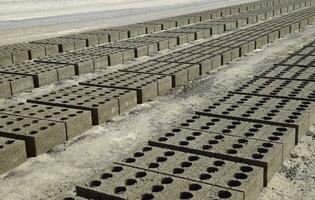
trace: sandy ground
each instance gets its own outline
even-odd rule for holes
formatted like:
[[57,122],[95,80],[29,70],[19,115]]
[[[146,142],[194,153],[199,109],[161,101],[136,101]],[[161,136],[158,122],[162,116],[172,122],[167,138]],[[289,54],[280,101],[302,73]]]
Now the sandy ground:
[[88,30],[129,24],[179,15],[222,7],[241,3],[250,2],[256,0],[179,0],[175,1],[163,0],[91,0],[87,1],[81,0],[0,0],[0,45],[27,41],[52,37]]
[[[118,160],[126,155],[135,148],[145,142],[151,137],[159,133],[162,129],[166,129],[186,114],[191,113],[193,109],[198,108],[231,89],[241,80],[253,75],[257,71],[272,63],[305,44],[315,37],[315,25],[301,32],[295,33],[284,39],[279,40],[274,44],[267,45],[264,49],[256,51],[223,67],[200,79],[172,91],[167,95],[159,98],[152,102],[139,105],[129,113],[114,119],[110,122],[96,127],[71,141],[54,148],[50,152],[31,159],[12,171],[0,177],[0,199],[7,200],[17,199],[28,200],[55,199],[73,195],[75,184],[87,182],[91,176],[113,161]],[[295,149],[290,159],[286,161],[281,172],[277,173],[261,194],[259,200],[297,200],[301,199],[310,200],[315,196],[315,134],[310,132]],[[0,105],[6,105],[17,102],[23,101],[27,98],[32,97],[69,84],[75,84],[79,81],[91,78],[94,74],[87,74],[71,80],[37,89],[29,93],[25,93],[8,100],[0,100]],[[122,65],[114,68],[121,68],[128,67],[128,65]]]

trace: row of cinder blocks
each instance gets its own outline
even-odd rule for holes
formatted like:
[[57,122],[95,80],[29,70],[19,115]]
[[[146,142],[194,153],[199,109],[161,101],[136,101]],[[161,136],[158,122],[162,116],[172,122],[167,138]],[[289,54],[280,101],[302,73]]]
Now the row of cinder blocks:
[[[290,79],[290,81],[293,81],[297,83],[296,85],[293,85],[289,87],[264,87],[257,85],[252,85],[246,86],[239,88],[239,89],[235,91],[242,94],[249,94],[254,93],[257,95],[264,96],[268,96],[266,97],[272,96],[280,98],[284,98],[300,100],[309,101],[314,101],[315,98],[313,84],[311,84],[313,80],[308,81],[310,82],[304,83],[304,80],[310,80],[308,79]],[[259,80],[265,80],[269,78],[275,78],[280,79],[278,82],[282,82],[282,85],[286,86],[286,81],[289,81],[285,79],[281,80],[281,76],[280,78],[272,76],[268,76],[270,77],[259,77],[254,80],[254,81]]]
[[[161,33],[114,43],[108,45],[97,47],[93,47],[82,50],[78,50],[64,54],[44,58],[35,60],[37,63],[26,62],[13,66],[4,67],[0,72],[4,73],[31,76],[35,87],[46,85],[58,81],[66,79],[74,75],[78,75],[91,72],[98,69],[113,65],[124,63],[136,58],[143,56],[150,55],[153,53],[203,38],[207,38],[211,35],[220,33],[231,28],[227,27],[229,19],[224,17],[222,22],[218,21],[200,23],[193,26],[187,26],[180,29],[176,29]],[[96,43],[96,38],[91,38],[91,42],[83,38],[85,37],[80,35],[78,36],[70,35],[67,42],[63,45],[66,49],[61,49],[60,52],[75,49],[76,44],[79,47],[85,44],[92,43]],[[232,51],[232,58],[224,56],[221,62],[226,63],[233,59],[237,58],[251,51],[249,47],[245,49],[245,44],[242,44],[241,55],[237,51],[237,46]],[[8,97],[10,93],[10,88],[6,88],[6,93],[3,93],[2,97]],[[62,39],[51,39],[52,42],[62,43]],[[262,41],[257,43],[256,48],[266,44]],[[211,69],[208,67],[210,69],[200,69],[201,73],[207,72]],[[230,45],[235,46],[239,44],[229,44],[228,42],[222,45],[226,46]],[[59,48],[63,48],[61,44],[54,44],[59,46]],[[218,65],[220,64],[213,64],[214,68]],[[11,95],[18,93],[16,92],[11,92]],[[235,28],[237,24],[236,23],[232,26]],[[227,21],[223,22],[225,18]],[[256,40],[259,41],[260,37]],[[127,33],[125,35],[127,38]]]
[[17,44],[8,45],[2,46],[0,48],[0,66],[10,65],[14,63],[18,63],[26,60],[30,60],[35,59],[39,57],[41,57],[53,55],[58,53],[58,46],[54,45],[31,44],[27,43],[19,43]]
[[[28,63],[28,62],[13,66],[4,67],[1,73],[19,74],[31,76],[33,77],[35,87],[37,87],[68,78],[75,74],[77,75],[91,72],[97,69],[112,65],[123,63],[131,60],[136,57],[140,57],[145,55],[149,55],[157,51],[163,50],[174,47],[178,45],[193,41],[202,38],[208,37],[215,32],[210,33],[210,29],[203,30],[201,34],[199,34],[198,29],[193,29],[186,27],[188,29],[178,30],[172,30],[169,36],[165,33],[161,34],[161,38],[157,38],[153,36],[143,37],[137,38],[135,39],[99,47],[94,47],[83,50],[79,50],[66,54],[36,60],[39,63]],[[74,48],[69,47],[68,51]],[[17,69],[22,67],[22,71]],[[221,31],[216,32],[221,34]],[[185,33],[191,33],[188,35]],[[167,37],[164,40],[163,37]]]
[[[91,178],[88,183],[76,185],[76,194],[81,197],[89,199],[127,199],[131,198],[142,199],[162,199],[166,196],[172,199],[204,199],[208,193],[203,191],[204,185],[214,188],[220,188],[221,193],[217,193],[212,199],[234,199],[253,200],[257,198],[262,188],[266,186],[276,172],[280,169],[283,162],[301,138],[309,129],[314,120],[314,104],[313,99],[295,99],[290,96],[278,96],[274,94],[265,95],[258,92],[265,90],[280,90],[300,92],[304,94],[315,88],[315,82],[305,73],[314,74],[314,69],[310,66],[284,66],[276,65],[262,70],[261,75],[242,83],[240,87],[215,100],[211,99],[208,105],[197,111],[195,115],[185,117],[171,129],[163,131],[148,141],[148,146],[143,146],[130,153],[130,155],[108,167]],[[159,65],[162,70],[154,72],[160,68],[154,66],[158,64],[151,62],[130,68],[141,73],[157,73],[170,72],[163,68],[163,62]],[[243,94],[238,91],[249,88],[257,88],[251,92]],[[183,191],[181,185],[189,179],[190,185]],[[279,72],[272,76],[273,69]],[[162,178],[156,174],[160,174],[168,178]],[[150,183],[142,183],[146,180],[151,180]],[[171,187],[174,182],[179,186]],[[300,77],[293,80],[292,77]],[[223,193],[222,188],[226,189]]]
[[[234,191],[227,188],[211,185],[203,182],[186,179],[179,177],[140,168],[131,167],[123,164],[115,163],[105,168],[98,174],[85,186],[77,186],[76,189],[78,195],[90,199],[94,199],[98,200],[103,199],[206,199],[231,199],[239,200],[243,199],[243,194],[239,191]],[[254,170],[251,174],[260,173],[259,169],[249,168]],[[238,167],[243,169],[247,167],[246,165]],[[235,167],[235,172],[242,170]],[[234,170],[231,169],[231,177]]]
[[[301,25],[306,21],[307,25],[309,17],[313,15],[313,8],[304,13],[300,11],[300,15],[296,14],[292,16],[285,16],[270,21],[275,27],[264,27],[269,23],[267,22],[263,23],[238,32],[227,35],[198,45],[174,52],[172,55],[168,55],[157,58],[155,61],[178,63],[199,64],[201,67],[201,71],[208,72],[212,69],[216,68],[250,52],[267,44],[296,30],[292,28],[296,23],[300,29],[306,27]],[[221,54],[217,53],[221,50]],[[259,30],[263,27],[263,30]]]
[[[199,65],[200,69],[201,75],[212,70],[213,69],[225,64],[234,59],[244,55],[280,37],[281,27],[276,27],[275,30],[270,29],[269,32],[265,33],[263,31],[255,32],[255,29],[259,29],[259,25],[252,28],[248,32],[245,28],[245,30],[221,37],[217,39],[211,40],[208,42],[202,43],[199,45],[175,52],[170,55],[163,56],[155,60],[142,64],[143,65],[152,65],[150,62],[162,62],[161,65],[165,62],[176,64],[184,64]],[[132,67],[129,69],[124,69],[127,71],[131,71],[145,73],[150,73],[151,69],[157,68],[158,64],[155,64],[156,67],[148,67],[147,66],[145,70],[141,65]],[[165,71],[165,69],[159,69],[161,70],[152,73],[164,73],[178,74],[178,71],[175,72]],[[271,19],[271,23],[276,24],[280,22],[282,23],[284,22],[283,18],[282,20],[275,19],[275,23]],[[176,82],[176,78],[177,76],[173,75],[173,83]],[[301,16],[296,16],[297,18],[301,18]],[[292,21],[292,18],[289,18],[288,20]],[[262,26],[269,23],[264,23]]]
[[[101,199],[104,197],[120,198],[125,199],[127,194],[132,194],[139,195],[136,190],[115,192],[115,182],[111,182],[114,172],[118,172],[123,171],[125,167],[136,170],[141,168],[145,173],[154,172],[164,174],[172,178],[175,177],[182,179],[187,179],[193,182],[202,182],[204,184],[228,189],[230,191],[239,192],[240,199],[256,199],[261,190],[271,179],[274,173],[279,170],[284,159],[288,157],[290,151],[294,146],[297,132],[294,127],[285,127],[281,124],[260,123],[254,120],[250,121],[239,118],[230,118],[223,116],[211,116],[195,115],[183,120],[179,127],[163,133],[149,141],[150,146],[142,147],[132,153],[130,157],[127,157],[121,161],[115,164],[121,167],[113,169],[107,169],[95,177],[85,185],[77,186],[76,190],[78,195],[86,198]],[[174,189],[172,194],[176,196],[177,190]],[[123,180],[129,180],[125,174]],[[231,194],[224,198],[229,199]],[[269,105],[270,110],[273,105]],[[138,182],[134,182],[131,186]]]
[[[47,56],[59,53],[81,49],[86,47],[104,44],[110,42],[127,39],[141,35],[148,34],[177,27],[181,27],[190,24],[201,22],[207,20],[219,18],[246,12],[256,12],[260,9],[272,9],[274,5],[282,8],[286,5],[284,2],[262,6],[262,2],[258,1],[259,2],[245,4],[237,6],[232,6],[211,11],[207,11],[194,14],[174,17],[166,19],[158,20],[131,25],[92,31],[75,34],[54,38],[33,41],[29,43],[25,43],[2,46],[0,55],[0,65],[6,65],[15,63],[26,60],[30,60],[38,57]],[[310,3],[303,3],[304,1],[297,3],[305,6],[294,7],[291,11],[311,5]]]
[[[195,78],[202,74],[200,66],[194,65],[174,64],[186,78],[180,80],[173,77],[174,71],[168,71],[163,75],[156,75],[164,72],[160,71],[151,74],[141,73],[119,72],[112,73],[81,84],[87,86],[74,86],[62,89],[57,92],[53,92],[27,101],[34,103],[21,104],[5,109],[0,110],[3,119],[8,119],[3,122],[1,133],[0,135],[6,137],[24,141],[26,146],[26,150],[27,156],[35,156],[46,151],[51,147],[77,135],[86,130],[82,127],[90,128],[92,124],[96,125],[105,121],[133,107],[137,103],[141,103],[153,99],[155,96],[163,94],[180,81],[184,82]],[[59,68],[55,68],[54,72],[50,72],[46,75],[54,77],[58,72]],[[77,126],[75,122],[83,120],[86,124],[82,123]],[[42,78],[37,74],[37,80],[46,80]],[[152,67],[159,71],[154,65],[160,63],[154,63]],[[58,136],[53,134],[58,131]],[[46,70],[38,67],[38,70]],[[17,73],[12,70],[12,74]],[[38,73],[34,71],[34,74]]]

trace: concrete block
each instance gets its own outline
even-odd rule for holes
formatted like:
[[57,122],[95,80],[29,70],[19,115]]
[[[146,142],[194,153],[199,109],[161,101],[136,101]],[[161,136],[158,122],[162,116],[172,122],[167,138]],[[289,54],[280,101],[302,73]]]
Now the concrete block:
[[308,19],[308,24],[314,24],[315,22],[315,16],[310,16]]
[[52,38],[48,39],[38,40],[30,42],[31,43],[37,44],[50,45],[57,45],[60,53],[64,52],[71,51],[75,50],[75,46],[73,41],[69,40],[63,40],[59,38]]
[[280,168],[282,163],[282,159],[278,159],[280,154],[282,158],[282,152],[281,145],[264,141],[252,139],[248,139],[226,135],[190,130],[185,130],[177,128],[172,130],[173,131],[149,140],[149,145],[158,147],[201,155],[206,156],[213,156],[216,158],[239,162],[264,168],[264,186],[266,186],[270,178],[274,174],[275,170]]
[[290,33],[292,33],[298,30],[299,30],[300,24],[301,23],[293,23],[290,27]]
[[236,164],[233,168],[226,173],[217,184],[217,185],[233,190],[241,191],[243,193],[244,199],[250,200],[254,200],[257,199],[264,186],[263,176],[264,176],[263,168],[259,167],[242,164]]
[[95,96],[111,98],[118,100],[119,108],[119,114],[123,114],[125,112],[129,111],[136,106],[137,102],[137,96],[136,92],[127,90],[118,89],[114,89],[108,90],[105,88],[85,86],[83,85],[74,85],[76,86],[67,87],[63,89],[59,90],[59,93],[72,94],[76,94],[80,95],[81,94],[86,95],[90,95],[92,99],[94,95]]
[[0,160],[1,164],[0,169],[0,175],[12,169],[26,161],[26,152],[25,145],[24,141],[20,140],[9,139],[9,138],[0,137]]
[[264,124],[252,122],[243,121],[234,119],[229,119],[196,115],[188,117],[181,121],[178,126],[182,128],[195,130],[196,131],[204,131],[230,135],[247,138],[249,138],[281,144],[282,148],[282,160],[285,160],[290,154],[290,153],[295,146],[296,134],[295,128],[291,128],[274,125]]
[[186,64],[176,63],[158,62],[152,61],[149,61],[133,66],[127,69],[121,70],[122,71],[134,72],[138,73],[151,74],[169,76],[172,78],[172,87],[176,87],[185,83],[188,81],[193,80],[200,76],[199,66],[197,65]]
[[119,41],[121,36],[122,39],[126,39],[127,38],[127,34],[125,31],[125,35],[121,34],[117,33],[119,32],[113,31],[106,31],[106,29],[101,32],[104,34],[108,34],[109,40],[109,42],[112,42]]
[[84,55],[70,53],[68,54],[62,54],[51,57],[40,58],[40,59],[35,60],[35,62],[44,63],[51,63],[60,64],[73,65],[75,69],[75,73],[76,75],[85,74],[91,72],[95,70],[95,63],[96,63],[99,56]]
[[255,49],[255,41],[248,41],[248,50],[249,52],[253,52]]
[[8,114],[37,119],[50,121],[53,122],[63,123],[66,131],[66,136],[67,140],[79,135],[86,131],[92,127],[92,121],[90,112],[82,110],[49,106],[31,103],[21,103],[7,107],[5,107],[0,109],[0,113],[4,114]]
[[188,64],[199,65],[201,75],[202,75],[212,70],[211,65],[212,60],[210,59],[214,56],[210,55],[198,55],[194,53],[193,54],[183,53],[173,53],[172,55],[168,55],[160,57],[156,59],[153,60],[157,62],[162,62],[177,63]]
[[[245,199],[253,199],[259,194],[263,187],[263,168],[236,163],[229,161],[188,153],[163,149],[155,147],[146,146],[138,149],[129,157],[124,158],[121,162],[116,162],[119,164],[147,170],[151,170],[155,172],[172,175],[181,178],[196,181],[200,181],[206,184],[220,186],[218,187],[228,188],[232,190],[237,190],[242,192]],[[237,185],[232,183],[237,182]]]
[[221,56],[221,64],[223,65],[228,63],[232,61],[232,50],[226,50]]
[[[11,96],[12,95],[10,83],[9,81],[3,79],[5,78],[1,77],[0,86],[0,98],[6,98]],[[1,74],[0,76],[2,76]]]
[[167,174],[179,177],[179,178],[188,179],[195,181],[201,181],[204,183],[211,185],[216,185],[220,180],[235,164],[234,162],[218,159],[211,157],[202,156],[198,156],[194,154],[177,151],[170,150],[161,148],[148,146],[140,147],[129,156],[116,163],[123,165],[155,171],[155,172]]
[[268,186],[267,185],[270,181],[274,175],[276,173],[281,169],[282,163],[282,159],[279,159],[279,155],[282,155],[282,151],[281,146],[276,143],[272,143],[264,142],[260,144],[261,145],[251,147],[248,151],[244,157],[250,156],[252,160],[247,163],[250,164],[255,163],[258,165],[265,165],[264,170],[264,186]]
[[33,157],[45,152],[56,145],[63,143],[66,139],[66,135],[63,123],[52,122],[50,121],[36,119],[4,114],[1,114],[0,116],[2,119],[0,123],[0,136],[18,140],[23,140],[25,143],[27,155],[29,157]]
[[11,52],[6,52],[2,50],[1,49],[0,56],[0,66],[4,66],[13,64],[12,56]]
[[27,60],[29,60],[28,51],[22,50],[16,50],[12,52],[12,55],[13,63],[17,63]]
[[171,77],[161,75],[143,74],[128,72],[124,72],[120,71],[118,72],[113,72],[85,82],[79,84],[101,87],[110,88],[114,88],[130,90],[137,92],[137,97],[138,103],[142,103],[155,98],[158,94],[163,94],[168,91],[172,86],[172,82]]
[[[123,55],[122,52],[114,52],[116,53],[112,53],[108,55],[108,66],[112,66],[117,65],[123,63]],[[126,59],[124,59],[124,61],[126,61],[132,58],[133,59],[132,57],[136,57],[135,56],[134,51],[133,54],[134,56],[133,56],[130,54],[126,54]]]
[[136,106],[137,102],[137,94],[135,91],[131,91],[125,90],[126,91],[117,90],[113,92],[113,96],[118,100],[119,108],[119,114],[122,115],[127,112],[128,112]]
[[[15,65],[3,67],[0,70],[1,73],[14,74],[25,76],[29,77],[29,78],[33,79],[33,83],[25,82],[29,84],[24,85],[23,87],[22,84],[18,84],[22,86],[22,90],[26,90],[25,89],[24,87],[29,88],[33,85],[36,87],[38,87],[56,82],[60,80],[63,80],[74,76],[75,72],[74,67],[70,65],[60,64],[39,63],[37,62],[24,62]],[[18,91],[20,91],[19,88],[14,88]]]
[[287,27],[281,28],[280,31],[280,38],[281,38],[289,34],[290,32],[290,28],[288,25]]
[[32,78],[27,76],[21,75],[10,74],[0,73],[0,97],[2,98],[6,98],[12,95],[14,95],[22,92],[28,90],[26,89],[30,89],[34,88],[34,86]]
[[232,60],[236,59],[240,57],[240,49],[238,48],[233,48],[231,51],[231,60]]
[[275,31],[268,34],[268,41],[269,43],[273,42],[278,39],[279,39],[279,35],[280,35],[279,31]]
[[[45,49],[45,55],[48,56],[59,54],[59,49],[58,45],[52,45],[44,44],[46,45],[42,44],[35,44],[38,45],[42,45]],[[33,57],[31,57],[34,59],[37,59]]]
[[[90,111],[93,125],[98,125],[107,121],[119,114],[119,101],[117,97],[115,97],[117,94],[119,89],[111,89],[96,87],[81,87],[80,85],[81,89],[80,90],[75,87],[71,87],[62,89],[56,92],[52,92],[38,97],[33,98],[28,100],[28,102],[32,103],[48,105],[52,106],[70,108],[82,110]],[[70,90],[73,93],[69,93]],[[123,95],[123,93],[119,95]],[[123,90],[120,91],[124,92]]]
[[299,29],[304,29],[308,24],[308,19],[304,19],[300,21],[300,24]]
[[[226,189],[216,186],[210,186],[203,183],[187,180],[164,174],[161,174],[153,172],[121,165],[117,164],[114,164],[107,168],[100,174],[96,176],[89,182],[85,185],[80,185],[76,187],[76,193],[80,196],[87,198],[100,199],[148,199],[153,198],[160,199],[164,199],[166,196],[171,199],[185,199],[193,197],[197,199],[207,198],[208,199],[217,199],[222,198],[239,200],[243,199],[242,193]],[[128,189],[125,187],[127,183]]]
[[305,112],[291,111],[279,110],[275,108],[270,108],[268,109],[263,107],[255,106],[245,106],[234,104],[221,104],[217,106],[211,105],[201,111],[197,111],[196,113],[201,115],[214,116],[221,116],[227,118],[237,119],[245,121],[248,121],[265,124],[270,124],[277,125],[285,127],[294,128],[296,129],[296,144],[299,139],[302,136],[308,131],[309,127],[309,113]]
[[[221,62],[221,55],[214,55],[211,59],[211,70],[214,69],[215,69],[221,66],[222,65]],[[209,72],[208,70],[207,72]]]

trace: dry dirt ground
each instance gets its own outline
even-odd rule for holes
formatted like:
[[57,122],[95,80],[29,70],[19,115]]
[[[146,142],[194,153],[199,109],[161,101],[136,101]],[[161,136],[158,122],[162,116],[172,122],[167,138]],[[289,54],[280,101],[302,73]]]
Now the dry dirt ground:
[[[7,200],[19,199],[26,200],[59,199],[73,194],[75,185],[79,183],[85,183],[93,174],[97,173],[108,164],[125,156],[137,146],[145,142],[151,137],[157,134],[163,129],[169,128],[172,124],[193,111],[230,90],[242,80],[246,79],[265,67],[280,59],[315,38],[315,25],[303,31],[295,33],[289,36],[252,53],[245,57],[237,60],[195,81],[189,83],[184,86],[171,91],[168,95],[160,97],[151,102],[139,105],[129,113],[114,119],[110,122],[96,127],[71,141],[58,146],[47,153],[31,159],[12,171],[0,177],[0,199]],[[314,199],[315,193],[315,129],[306,136],[292,153],[290,159],[285,162],[281,172],[277,173],[260,195],[259,200],[309,200]],[[92,73],[64,82],[33,90],[32,92],[24,93],[9,100],[0,100],[0,105],[6,105],[22,101],[29,97],[35,96],[66,85],[75,84],[79,81],[94,77]],[[128,65],[122,65],[118,68],[128,67]]]

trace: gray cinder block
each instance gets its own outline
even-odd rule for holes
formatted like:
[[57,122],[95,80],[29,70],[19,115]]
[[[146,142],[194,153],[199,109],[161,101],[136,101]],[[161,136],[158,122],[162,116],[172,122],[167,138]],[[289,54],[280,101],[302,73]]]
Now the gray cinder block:
[[1,164],[0,169],[0,175],[10,170],[26,161],[26,150],[24,141],[20,140],[11,139],[3,137],[0,137],[0,160]]
[[64,126],[62,123],[54,122],[49,121],[12,115],[5,114],[1,114],[1,121],[0,136],[18,140],[23,140],[25,143],[27,155],[29,157],[33,157],[38,155],[47,151],[51,148],[58,144],[60,144],[66,141],[66,135]]

